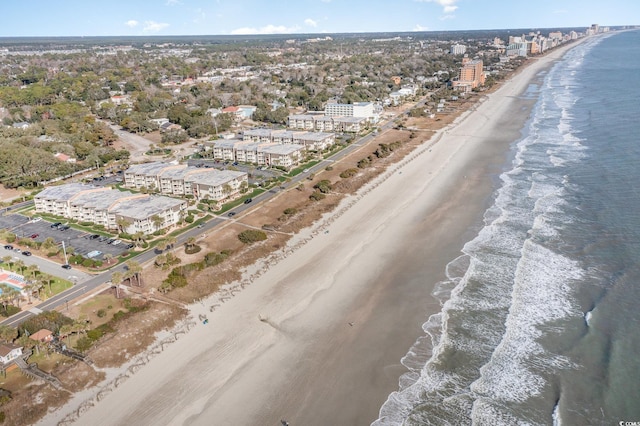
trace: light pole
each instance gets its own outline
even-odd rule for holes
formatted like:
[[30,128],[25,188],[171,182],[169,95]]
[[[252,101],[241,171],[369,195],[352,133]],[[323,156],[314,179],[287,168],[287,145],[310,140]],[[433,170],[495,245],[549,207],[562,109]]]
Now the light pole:
[[69,264],[68,263],[67,255],[65,246],[65,242],[63,241],[62,240],[62,245],[64,256],[65,261],[65,265]]

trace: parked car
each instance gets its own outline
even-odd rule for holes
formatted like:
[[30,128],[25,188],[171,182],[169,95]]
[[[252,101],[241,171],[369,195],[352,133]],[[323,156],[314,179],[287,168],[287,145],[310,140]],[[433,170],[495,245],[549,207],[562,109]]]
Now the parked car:
[[40,217],[35,217],[31,219],[31,222],[38,222],[42,220],[42,218]]
[[61,225],[63,226],[59,226],[58,229],[60,231],[64,231],[70,228],[70,226],[68,225]]
[[249,198],[245,200],[244,203],[244,204],[248,204],[252,202],[252,198]]
[[31,235],[30,238],[33,239],[37,238],[39,235],[40,234],[35,233]]
[[25,251],[27,250],[23,251],[22,250],[22,255],[26,256],[30,256],[33,254],[29,251]]
[[15,248],[11,245],[5,245],[4,248],[8,250],[12,250]]
[[110,238],[105,241],[106,243],[107,244],[111,244],[117,239],[113,238]]
[[234,211],[228,213],[229,218],[230,217],[232,217],[236,215],[236,212],[232,212]]
[[126,247],[127,249],[131,249],[131,248],[135,247],[135,244],[131,243],[129,243]]
[[63,264],[61,267],[64,269],[70,270],[71,269],[72,269],[71,265],[67,264]]
[[59,226],[63,224],[61,222],[57,222],[52,224],[51,223],[51,228],[55,229],[59,227]]
[[93,239],[91,240],[99,238],[101,236],[98,234],[94,234],[92,235],[91,236],[90,234],[89,239]]
[[117,239],[115,240],[111,243],[111,244],[115,246],[115,245],[119,245],[122,241]]

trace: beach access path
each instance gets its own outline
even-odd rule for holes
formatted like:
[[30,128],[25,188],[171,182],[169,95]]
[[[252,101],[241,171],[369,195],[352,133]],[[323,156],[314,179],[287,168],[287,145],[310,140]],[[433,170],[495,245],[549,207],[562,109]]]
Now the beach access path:
[[[399,376],[408,370],[399,362],[422,332],[421,326],[441,305],[430,295],[435,284],[444,278],[446,264],[460,255],[461,246],[476,233],[510,144],[517,139],[535,101],[519,97],[532,81],[570,46],[565,46],[535,60],[473,108],[374,181],[362,188],[358,194],[344,199],[336,211],[293,238],[288,246],[295,247],[245,288],[210,313],[213,299],[191,306],[192,316],[207,315],[208,324],[199,323],[79,417],[77,424],[98,425],[279,425],[282,418],[292,425],[364,425],[373,422],[388,395],[398,387]],[[40,424],[51,424],[77,407],[69,405],[46,417]],[[248,273],[263,267],[260,261]]]

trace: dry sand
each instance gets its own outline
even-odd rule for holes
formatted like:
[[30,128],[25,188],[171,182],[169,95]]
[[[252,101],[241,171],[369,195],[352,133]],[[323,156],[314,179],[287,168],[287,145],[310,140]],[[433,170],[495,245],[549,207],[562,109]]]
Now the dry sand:
[[[295,238],[296,249],[286,249],[277,255],[282,258],[237,294],[221,302],[212,299],[192,306],[193,316],[207,315],[209,324],[199,323],[109,393],[105,393],[78,418],[77,425],[280,425],[280,419],[287,419],[291,425],[367,425],[376,420],[381,405],[398,386],[398,377],[408,370],[399,362],[422,332],[421,325],[441,307],[431,295],[434,285],[444,278],[445,265],[458,256],[464,243],[476,234],[511,142],[517,139],[534,101],[517,98],[540,71],[564,51],[565,47],[537,60],[447,128],[437,133],[428,143],[351,198],[345,199],[337,211]],[[69,405],[44,419],[40,424],[52,424],[77,407]],[[263,263],[255,266],[253,272],[261,270]],[[208,307],[220,304],[212,313]]]

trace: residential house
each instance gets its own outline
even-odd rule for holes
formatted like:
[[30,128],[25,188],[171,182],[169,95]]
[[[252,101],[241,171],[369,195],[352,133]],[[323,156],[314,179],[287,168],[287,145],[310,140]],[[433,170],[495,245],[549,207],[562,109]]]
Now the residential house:
[[52,341],[53,341],[54,336],[52,331],[45,329],[41,329],[36,332],[30,335],[29,338],[38,342],[43,343],[48,343]]
[[2,343],[0,346],[0,363],[7,364],[18,358],[22,356],[22,347],[17,346],[10,343]]

